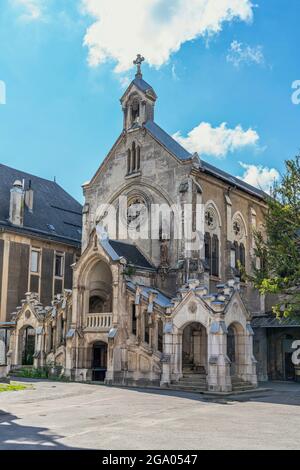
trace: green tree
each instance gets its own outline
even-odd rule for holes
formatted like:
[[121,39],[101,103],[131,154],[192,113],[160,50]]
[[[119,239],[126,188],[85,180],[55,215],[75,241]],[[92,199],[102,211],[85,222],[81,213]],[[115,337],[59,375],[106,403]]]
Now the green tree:
[[253,266],[253,275],[248,277],[260,291],[263,295],[269,293],[278,295],[278,302],[273,308],[274,313],[279,317],[300,316],[300,155],[295,158],[285,162],[286,171],[280,182],[274,185],[271,194],[267,199],[268,208],[265,220],[266,237],[259,232],[255,232],[256,246],[256,255],[261,260],[259,269]]

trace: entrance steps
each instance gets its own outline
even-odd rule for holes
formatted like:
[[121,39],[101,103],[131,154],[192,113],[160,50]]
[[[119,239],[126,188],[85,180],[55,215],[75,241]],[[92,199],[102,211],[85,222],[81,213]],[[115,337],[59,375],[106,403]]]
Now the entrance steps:
[[234,392],[251,390],[255,389],[255,386],[252,385],[251,382],[244,381],[244,380],[238,377],[235,376],[231,377],[232,387],[232,388]]
[[176,390],[198,392],[202,392],[207,390],[207,383],[205,370],[203,367],[199,367],[198,369],[191,365],[184,365],[183,372],[183,377],[177,382],[172,382],[169,387],[171,389]]
[[[177,382],[173,381],[169,386],[170,390],[174,390],[192,392],[198,393],[201,392],[205,392],[208,390],[207,383],[207,377],[205,373],[204,368],[199,368],[198,372],[194,371],[192,367],[186,367],[186,365],[183,369],[183,377]],[[255,388],[251,383],[243,380],[236,376],[231,377],[232,385],[232,392],[239,392],[251,390],[254,390]]]
[[33,367],[34,366],[22,365],[13,365],[15,366],[11,366],[8,376],[19,377],[23,377],[24,375],[24,371],[28,371],[28,372],[32,371]]

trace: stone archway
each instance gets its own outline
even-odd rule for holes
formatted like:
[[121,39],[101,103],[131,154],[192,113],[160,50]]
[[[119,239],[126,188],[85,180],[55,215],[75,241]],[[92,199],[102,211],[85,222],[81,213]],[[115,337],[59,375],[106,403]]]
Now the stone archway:
[[112,275],[111,270],[108,264],[102,260],[98,260],[92,267],[87,277],[87,286],[89,297],[86,307],[88,311],[87,313],[95,313],[112,312]]
[[107,344],[101,341],[96,341],[98,342],[93,343],[92,347],[91,356],[92,380],[95,381],[104,382],[105,380],[107,368]]
[[34,362],[34,358],[36,338],[36,333],[35,329],[31,326],[26,326],[19,332],[20,348],[20,364],[27,366],[33,366]]
[[182,369],[188,371],[207,373],[207,336],[206,329],[201,323],[197,322],[192,322],[185,326],[182,331]]
[[230,361],[230,375],[233,377],[240,377],[243,375],[245,363],[245,333],[242,325],[237,322],[232,322],[227,328],[227,355]]

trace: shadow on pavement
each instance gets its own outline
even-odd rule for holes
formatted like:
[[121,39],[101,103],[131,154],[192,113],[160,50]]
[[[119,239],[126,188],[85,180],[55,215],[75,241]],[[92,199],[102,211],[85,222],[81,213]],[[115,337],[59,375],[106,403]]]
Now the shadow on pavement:
[[76,449],[64,445],[57,442],[57,439],[62,438],[63,436],[48,434],[49,430],[47,428],[27,426],[21,425],[17,423],[18,417],[0,409],[0,450],[61,450]]

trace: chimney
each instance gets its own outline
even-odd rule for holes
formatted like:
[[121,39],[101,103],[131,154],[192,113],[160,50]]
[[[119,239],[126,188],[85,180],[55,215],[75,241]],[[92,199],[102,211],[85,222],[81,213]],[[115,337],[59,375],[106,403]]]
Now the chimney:
[[30,213],[31,212],[32,214],[33,210],[33,198],[34,192],[31,186],[31,180],[29,180],[28,188],[25,192],[25,203]]
[[10,201],[9,220],[11,224],[18,226],[23,226],[24,218],[24,193],[23,184],[20,180],[16,180],[13,185],[10,191]]

